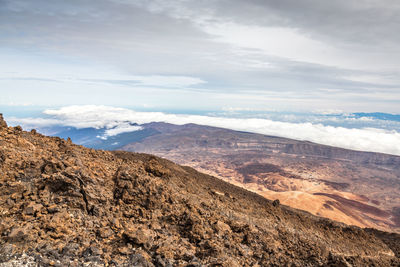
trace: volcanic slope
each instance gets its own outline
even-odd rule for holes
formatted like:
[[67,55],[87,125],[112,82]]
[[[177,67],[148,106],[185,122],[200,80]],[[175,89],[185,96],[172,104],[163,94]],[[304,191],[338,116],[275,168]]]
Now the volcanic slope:
[[141,126],[148,131],[159,132],[121,148],[128,151],[148,153],[163,157],[182,165],[186,165],[257,193],[269,199],[278,199],[284,204],[351,225],[376,228],[387,231],[400,232],[400,157],[386,154],[356,151],[322,145],[309,142],[206,126],[192,124],[182,125],[175,125],[163,123],[150,123]]
[[34,131],[26,132],[19,127],[7,127],[0,117],[0,266],[199,266],[384,266],[398,266],[400,262],[400,235],[347,226],[300,211],[289,208],[213,177],[151,155],[93,150],[72,144],[70,140],[43,136]]

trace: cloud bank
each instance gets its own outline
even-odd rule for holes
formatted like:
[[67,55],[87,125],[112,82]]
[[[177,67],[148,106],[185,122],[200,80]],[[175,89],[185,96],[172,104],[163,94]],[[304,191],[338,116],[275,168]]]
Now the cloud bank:
[[48,109],[43,112],[50,118],[28,119],[14,119],[9,122],[14,123],[19,123],[24,125],[51,126],[58,125],[71,126],[79,128],[105,128],[109,129],[107,133],[109,137],[123,132],[138,130],[138,126],[131,125],[134,123],[141,124],[153,122],[163,122],[181,125],[189,123],[219,127],[268,135],[278,136],[300,140],[305,140],[317,143],[350,149],[365,151],[377,152],[400,155],[400,133],[394,130],[387,130],[372,128],[364,128],[360,129],[329,126],[307,122],[303,123],[285,122],[259,118],[236,118],[195,115],[170,114],[159,112],[138,112],[128,109],[105,106],[100,106],[90,105],[88,106],[70,106],[57,109]]
[[319,108],[341,109],[349,112],[364,111],[397,112],[400,100],[400,34],[400,5],[398,0],[338,0],[332,1],[310,0],[233,0],[229,1],[217,0],[84,0],[35,0],[0,0],[0,93],[0,105],[29,103],[44,106],[50,103],[60,106],[75,104],[88,104],[137,107],[143,103],[159,107],[177,108],[216,109],[229,105],[237,108],[266,107],[282,110],[303,110]]

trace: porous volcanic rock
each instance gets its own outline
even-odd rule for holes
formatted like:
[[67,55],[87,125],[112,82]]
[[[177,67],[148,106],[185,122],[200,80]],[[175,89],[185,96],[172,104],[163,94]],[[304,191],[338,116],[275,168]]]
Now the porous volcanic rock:
[[281,205],[276,205],[260,196],[215,178],[151,155],[122,152],[97,151],[72,144],[70,140],[42,136],[34,131],[26,132],[16,127],[0,127],[0,266],[260,266],[399,266],[399,235],[347,226]]

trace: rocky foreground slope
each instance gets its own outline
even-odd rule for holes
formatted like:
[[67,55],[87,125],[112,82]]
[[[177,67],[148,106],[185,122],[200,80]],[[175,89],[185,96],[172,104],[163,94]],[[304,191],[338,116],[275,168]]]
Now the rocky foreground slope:
[[398,266],[400,262],[400,235],[347,226],[303,212],[291,209],[218,179],[154,156],[134,153],[97,151],[72,144],[69,140],[46,137],[34,132],[25,132],[19,127],[8,127],[0,116],[0,266],[102,266],[106,265],[119,266],[357,266]]

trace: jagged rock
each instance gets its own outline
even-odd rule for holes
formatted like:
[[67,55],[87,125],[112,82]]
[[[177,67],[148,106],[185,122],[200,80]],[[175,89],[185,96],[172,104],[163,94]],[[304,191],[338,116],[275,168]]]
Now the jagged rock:
[[347,263],[356,266],[399,266],[400,240],[399,235],[350,227],[282,206],[278,210],[272,202],[255,194],[196,171],[150,155],[122,152],[98,151],[78,146],[59,138],[46,137],[36,133],[1,127],[0,135],[0,266],[23,266],[24,262],[31,266],[264,266],[336,266]]
[[21,126],[17,125],[19,126],[15,126],[14,129],[15,132],[21,132],[23,130]]
[[215,223],[215,228],[219,234],[229,233],[231,232],[231,228],[229,227],[230,226],[221,221],[217,221],[216,225]]
[[131,242],[137,245],[141,245],[148,248],[152,246],[153,238],[154,235],[152,231],[140,225],[133,225],[124,229],[124,236],[128,242]]
[[277,199],[273,201],[272,204],[274,207],[278,207],[280,204],[280,203],[279,199]]
[[7,238],[8,241],[12,243],[19,242],[23,241],[24,240],[28,237],[28,231],[27,227],[21,227],[15,226],[8,235]]
[[129,260],[129,264],[128,266],[152,267],[155,266],[152,263],[147,260],[140,254],[134,254],[130,256]]
[[33,205],[29,205],[26,209],[25,207],[24,213],[28,215],[32,215],[32,216],[36,214],[39,210],[40,211],[43,206],[42,204],[31,204]]
[[0,113],[0,128],[7,128],[8,126],[6,122],[3,117],[3,115],[4,114]]

